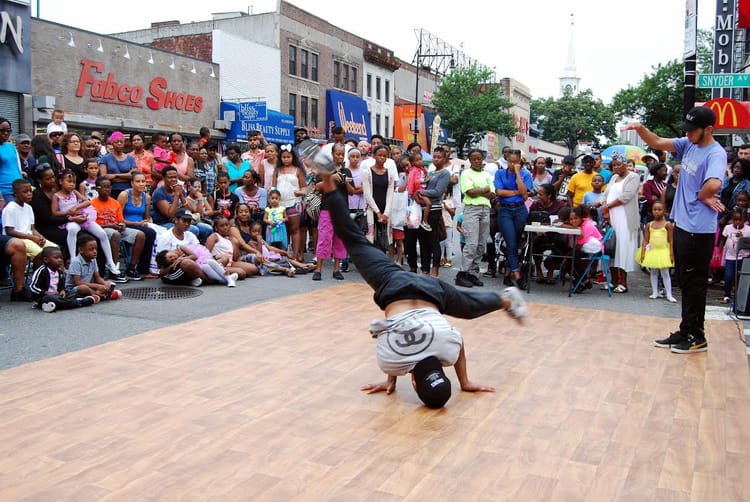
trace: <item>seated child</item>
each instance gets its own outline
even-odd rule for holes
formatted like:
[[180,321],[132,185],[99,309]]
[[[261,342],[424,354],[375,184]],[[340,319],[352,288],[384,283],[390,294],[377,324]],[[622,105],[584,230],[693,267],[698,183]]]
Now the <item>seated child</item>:
[[239,202],[238,196],[230,191],[230,180],[228,174],[222,171],[216,176],[216,185],[212,195],[214,216],[223,216],[230,219],[235,215],[237,206]]
[[212,223],[211,218],[214,214],[214,212],[209,201],[202,193],[202,184],[200,180],[196,178],[191,178],[188,183],[188,195],[186,198],[187,202],[186,207],[192,211],[194,216],[193,222],[197,223],[200,221],[210,224]]
[[122,291],[115,289],[115,283],[101,278],[96,260],[97,256],[97,240],[89,234],[83,234],[78,238],[77,247],[79,254],[71,259],[70,266],[65,281],[65,292],[67,297],[84,297],[96,295],[105,300],[116,300],[122,296]]
[[[125,242],[131,246],[130,261],[126,273],[126,279],[139,281],[144,278],[136,269],[144,251],[145,235],[142,231],[127,227],[124,222],[123,209],[116,199],[110,197],[112,186],[112,181],[101,175],[97,180],[98,196],[90,202],[92,206],[96,211],[96,221],[108,236],[114,263],[119,263],[120,242]],[[123,278],[119,276],[111,278],[116,282],[123,282]]]
[[7,203],[2,212],[3,231],[4,235],[21,239],[25,245],[27,258],[33,260],[34,267],[38,269],[42,264],[41,252],[44,247],[58,247],[55,243],[47,241],[34,227],[34,213],[30,204],[32,197],[32,186],[27,180],[20,178],[12,183],[15,200]]
[[408,156],[412,166],[409,170],[407,186],[409,195],[412,199],[423,207],[422,221],[420,227],[426,231],[433,231],[428,222],[431,203],[430,198],[422,194],[421,190],[426,190],[429,179],[427,169],[424,167],[421,153],[414,153]]
[[302,275],[314,270],[317,266],[300,262],[291,258],[288,251],[268,245],[262,238],[262,225],[258,222],[253,222],[250,226],[250,231],[251,239],[249,243],[256,251],[256,257],[255,262],[259,269],[261,275],[266,275],[271,272],[283,273],[292,278],[299,271]]
[[[600,252],[602,249],[602,236],[598,229],[590,217],[592,209],[582,204],[572,209],[568,221],[564,226],[572,228],[579,228],[581,233],[576,242],[576,248],[577,252],[573,266],[575,281],[579,278],[587,266],[587,262],[593,254]],[[590,289],[592,285],[590,278],[585,278],[578,288],[575,292],[579,293],[586,289]]]
[[156,254],[156,262],[160,269],[160,275],[167,276],[178,266],[181,260],[188,259],[196,263],[207,277],[210,283],[224,284],[228,287],[236,287],[236,282],[239,277],[237,273],[228,273],[222,265],[212,258],[211,253],[207,248],[199,244],[180,245],[172,250],[163,250]]
[[259,274],[258,268],[252,263],[240,260],[240,249],[239,242],[231,234],[231,225],[228,219],[224,217],[218,217],[214,223],[214,228],[215,232],[208,237],[205,247],[208,249],[215,260],[225,267],[225,270],[230,273],[237,273],[240,279]]
[[38,308],[49,313],[60,310],[64,310],[89,306],[99,302],[101,298],[97,295],[92,295],[81,298],[74,296],[69,298],[65,290],[65,274],[63,266],[64,260],[61,250],[55,247],[46,247],[41,253],[43,264],[33,272],[29,288],[35,300],[34,308]]
[[70,170],[63,170],[59,175],[60,190],[52,197],[51,212],[55,216],[68,218],[68,222],[59,227],[67,230],[67,243],[71,258],[75,254],[78,235],[81,229],[88,231],[99,241],[106,259],[106,267],[115,282],[127,282],[127,278],[121,275],[118,264],[114,262],[108,236],[96,222],[97,214],[95,209],[91,205],[91,201],[86,200],[75,188],[75,174]]

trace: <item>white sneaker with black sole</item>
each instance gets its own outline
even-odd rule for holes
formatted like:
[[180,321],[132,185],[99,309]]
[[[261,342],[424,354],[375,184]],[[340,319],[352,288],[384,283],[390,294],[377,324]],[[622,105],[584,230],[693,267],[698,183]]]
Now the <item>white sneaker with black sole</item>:
[[46,302],[42,303],[41,308],[44,312],[49,313],[53,313],[56,309],[56,305],[54,302],[50,301],[51,302]]

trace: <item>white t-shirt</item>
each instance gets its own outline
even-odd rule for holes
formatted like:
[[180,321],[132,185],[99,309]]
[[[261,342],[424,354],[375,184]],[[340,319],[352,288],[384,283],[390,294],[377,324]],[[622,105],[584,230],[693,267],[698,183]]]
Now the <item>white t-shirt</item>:
[[[498,165],[492,162],[486,162],[483,168],[483,171],[489,173],[493,180],[494,180],[495,174],[498,169]],[[507,161],[506,164],[507,166]]]
[[157,236],[156,243],[157,253],[163,250],[167,250],[170,251],[176,249],[180,246],[187,246],[199,244],[199,240],[191,231],[184,231],[184,237],[181,241],[175,234],[171,228],[170,230],[163,232]]
[[3,234],[8,235],[4,227],[12,227],[15,231],[26,234],[32,234],[31,227],[35,223],[33,210],[31,206],[28,204],[19,205],[16,201],[10,201],[5,207],[2,212],[2,216]]
[[376,356],[379,367],[386,374],[399,376],[411,371],[418,362],[427,357],[434,356],[440,360],[443,366],[453,365],[457,361],[463,341],[459,331],[448,322],[436,309],[422,308],[401,313],[387,319],[373,321],[370,326],[370,333],[377,339]]

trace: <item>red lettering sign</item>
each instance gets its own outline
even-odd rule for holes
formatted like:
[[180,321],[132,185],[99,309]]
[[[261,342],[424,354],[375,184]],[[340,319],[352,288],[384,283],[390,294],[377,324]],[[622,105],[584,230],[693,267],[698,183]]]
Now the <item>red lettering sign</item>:
[[[108,72],[104,78],[104,63],[85,59],[81,59],[82,68],[76,91],[76,97],[84,97],[88,93],[91,101],[132,107],[143,108],[142,100],[144,95],[143,87],[117,83],[113,72]],[[170,109],[198,113],[202,112],[203,97],[195,95],[176,92],[169,90],[166,78],[159,76],[151,80],[148,87],[150,96],[146,98],[146,105],[150,110]]]

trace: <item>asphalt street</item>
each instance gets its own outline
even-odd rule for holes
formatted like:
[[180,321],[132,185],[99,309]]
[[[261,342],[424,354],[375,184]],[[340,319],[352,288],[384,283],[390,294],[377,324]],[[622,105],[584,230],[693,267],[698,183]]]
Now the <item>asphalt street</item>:
[[[201,294],[192,298],[161,300],[138,300],[126,298],[118,301],[104,302],[92,307],[48,314],[31,308],[29,303],[9,303],[9,289],[0,291],[0,369],[8,368],[114,340],[259,303],[271,298],[302,295],[290,301],[290,311],[278,315],[294,315],[294,302],[305,301],[304,293],[325,288],[331,288],[331,294],[336,294],[335,286],[340,283],[331,277],[331,263],[324,265],[323,280],[319,282],[311,281],[311,275],[301,275],[294,278],[279,276],[255,277],[239,282],[237,287],[209,286],[197,288]],[[664,318],[663,326],[655,326],[655,334],[663,334],[676,327],[674,319],[679,318],[680,306],[661,299],[655,300],[647,299],[650,292],[647,274],[639,271],[630,274],[630,292],[609,297],[606,292],[595,288],[569,298],[565,286],[532,284],[531,293],[525,296],[530,302],[584,307],[590,309],[652,315]],[[717,287],[709,290],[709,305],[719,319],[729,309],[717,302],[723,294]],[[159,287],[163,284],[156,279],[120,285],[123,290],[140,287]],[[500,278],[483,278],[486,289],[500,290],[504,287]],[[455,266],[451,269],[441,269],[441,278],[452,283],[457,270]],[[352,271],[345,274],[345,281],[363,281],[353,266]],[[533,316],[544,316],[543,306],[533,309]],[[555,318],[549,318],[550,327],[555,325]],[[675,288],[674,295],[680,300],[679,290]],[[248,329],[252,329],[252,319],[248,319]]]

